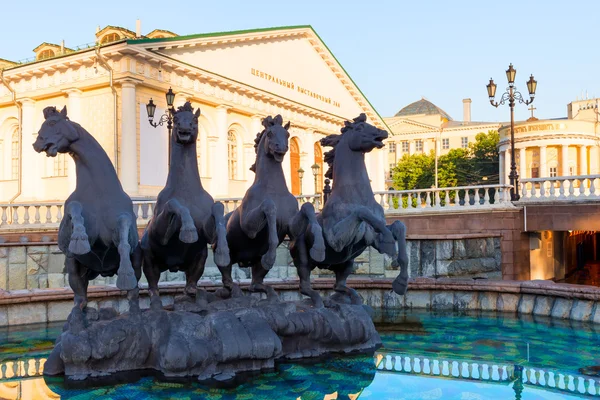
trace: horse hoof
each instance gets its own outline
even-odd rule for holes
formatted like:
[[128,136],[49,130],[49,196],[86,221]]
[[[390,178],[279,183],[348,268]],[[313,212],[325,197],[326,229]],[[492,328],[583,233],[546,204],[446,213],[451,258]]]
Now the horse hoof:
[[118,276],[117,278],[116,285],[120,290],[124,290],[129,291],[135,289],[138,285],[137,279],[136,279],[135,275],[132,270],[130,271],[117,271]]
[[312,247],[309,252],[311,259],[317,262],[321,262],[325,260],[325,247],[322,248]]
[[214,260],[216,265],[219,267],[228,267],[230,263],[230,255],[228,251],[227,252],[222,250],[217,249],[215,252]]
[[87,234],[83,233],[79,233],[81,234],[72,235],[69,245],[69,250],[72,254],[81,255],[89,253],[91,250]]
[[392,288],[395,293],[399,295],[405,295],[407,291],[408,285],[407,279],[403,279],[397,278],[393,281],[392,286]]
[[184,243],[195,243],[198,239],[198,235],[197,230],[193,227],[187,227],[181,229],[179,235],[179,239]]
[[152,311],[161,311],[163,310],[163,306],[159,296],[152,296],[151,298],[150,307]]
[[275,257],[275,252],[268,252],[262,256],[261,259],[261,263],[263,267],[267,270],[269,270],[274,266],[276,255]]

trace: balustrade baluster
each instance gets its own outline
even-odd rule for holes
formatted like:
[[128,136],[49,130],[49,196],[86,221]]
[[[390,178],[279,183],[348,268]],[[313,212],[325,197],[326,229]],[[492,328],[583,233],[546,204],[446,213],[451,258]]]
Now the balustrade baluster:
[[490,201],[489,190],[491,189],[487,188],[484,188],[484,205],[490,205]]
[[455,192],[455,205],[460,207],[461,205],[460,197],[460,193],[458,189],[456,189]]
[[450,205],[450,199],[449,190],[445,190],[445,194],[444,205],[445,207],[449,207]]
[[12,223],[13,225],[17,225],[19,224],[19,220],[18,209],[19,206],[13,206],[13,219]]
[[478,364],[477,368],[478,374],[478,379],[483,379],[483,366],[482,364]]
[[420,359],[418,357],[414,357],[416,358],[413,358],[413,363],[412,368],[413,372],[418,374],[421,373],[422,369],[421,371]]
[[597,197],[596,194],[596,189],[595,184],[596,178],[591,178],[589,179],[590,183],[589,192],[589,197]]
[[477,207],[481,205],[480,202],[480,200],[479,189],[475,189],[474,192],[474,206]]
[[40,205],[35,205],[35,211],[34,220],[34,224],[39,224],[41,223],[40,216],[40,210],[39,212]]
[[153,214],[153,207],[155,203],[149,203],[148,205],[147,212],[148,220],[150,220],[152,218]]
[[412,207],[412,193],[409,192],[408,194],[407,209],[413,208]]
[[546,180],[543,180],[540,184],[540,198],[545,198],[546,196]]
[[47,205],[46,208],[46,221],[45,221],[47,224],[52,223],[52,214],[51,210],[52,206],[51,205]]
[[555,186],[554,181],[550,181],[550,185],[549,196],[552,200],[553,199],[556,197],[555,194]]
[[424,374],[432,374],[431,363],[432,362],[428,359],[424,359],[424,365],[422,370]]
[[575,391],[576,389],[574,379],[574,377],[570,375],[568,377],[568,381],[567,388],[571,391]]
[[62,208],[63,206],[59,204],[58,206],[57,204],[57,221],[55,222],[60,223],[62,220]]
[[382,206],[385,210],[385,203],[384,199],[385,195],[383,194],[379,194],[377,195],[381,198],[379,198],[379,202],[380,206]]
[[395,356],[394,359],[394,370],[398,371],[402,371],[402,363],[401,356]]
[[562,180],[560,181],[559,182],[559,198],[564,199],[565,197],[565,188],[566,180]]
[[134,207],[137,207],[137,209],[135,213],[137,217],[138,220],[143,220],[143,213],[142,204],[141,204],[137,203],[139,204],[134,204]]
[[30,224],[30,215],[29,211],[30,207],[29,205],[24,205],[24,224],[26,224],[26,225]]
[[426,195],[425,207],[429,208],[433,205],[431,205],[431,201],[430,192],[428,191],[427,190]]
[[434,207],[438,208],[441,207],[441,204],[439,190],[436,190],[435,193],[435,202]]
[[581,179],[577,179],[579,180],[579,197],[584,197],[585,193],[585,178]]
[[528,197],[527,194],[527,182],[521,182],[521,199],[526,199]]
[[387,354],[385,364],[385,369],[388,370],[392,370],[393,368],[392,360],[392,356]]
[[403,209],[403,195],[400,193],[397,198],[398,198],[398,207],[396,208],[400,209]]
[[8,207],[6,206],[2,206],[2,215],[0,221],[1,221],[0,225],[6,225],[7,223],[8,218],[7,211]]
[[424,372],[425,374],[424,369],[425,365],[424,360],[425,359],[421,358],[419,360],[419,372],[423,374]]
[[411,368],[410,357],[407,356],[403,358],[405,359],[405,360],[403,368],[405,372],[411,372],[412,370]]
[[569,179],[569,198],[574,198],[575,196],[574,191],[575,183],[575,179],[571,179],[570,181]]

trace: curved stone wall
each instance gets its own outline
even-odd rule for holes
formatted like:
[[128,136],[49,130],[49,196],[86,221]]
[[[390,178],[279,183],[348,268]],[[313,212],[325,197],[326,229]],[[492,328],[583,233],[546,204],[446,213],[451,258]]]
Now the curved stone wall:
[[[419,278],[409,280],[409,292],[404,296],[397,295],[391,291],[392,280],[383,278],[349,278],[348,283],[360,293],[366,303],[375,308],[394,309],[422,308],[431,310],[480,311],[498,311],[575,320],[587,322],[600,323],[600,288],[591,286],[560,284],[549,281],[497,281],[481,279]],[[65,320],[73,305],[73,292],[67,288],[55,289],[0,291],[0,326],[61,321]],[[89,290],[89,305],[94,308],[113,307],[122,313],[128,311],[128,304],[124,293],[113,286],[92,286]],[[298,281],[294,279],[267,280],[279,293],[283,300],[299,300]],[[164,282],[159,285],[164,306],[173,304],[174,297],[183,293],[184,284],[180,282]],[[334,280],[329,278],[315,278],[312,285],[324,296],[331,294]],[[220,287],[211,281],[201,281],[199,286],[210,291]],[[149,300],[144,288],[140,297],[141,308],[149,308]],[[249,285],[249,280],[243,280],[239,283],[243,289]]]

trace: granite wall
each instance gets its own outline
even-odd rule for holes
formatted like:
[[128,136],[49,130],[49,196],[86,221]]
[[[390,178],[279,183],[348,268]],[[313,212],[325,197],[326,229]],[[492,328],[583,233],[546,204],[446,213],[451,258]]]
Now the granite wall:
[[[408,240],[409,272],[410,277],[452,277],[502,279],[501,266],[502,256],[499,237],[444,240]],[[58,288],[69,286],[64,265],[64,256],[55,244],[41,245],[0,245],[0,289],[11,290]],[[355,260],[355,275],[377,278],[395,278],[398,273],[397,269],[392,267],[390,258],[372,249],[368,249]],[[276,279],[297,278],[297,273],[287,249],[287,241],[278,248],[276,263],[267,278]],[[220,273],[212,258],[212,251],[210,251],[203,279],[220,281]],[[173,282],[185,281],[183,273],[164,272],[160,281]],[[89,283],[93,285],[115,285],[116,277],[100,277]],[[250,269],[234,268],[234,279],[238,280],[250,278]],[[327,270],[316,269],[313,273],[313,277],[330,277],[334,274]],[[144,276],[141,283],[147,283]]]

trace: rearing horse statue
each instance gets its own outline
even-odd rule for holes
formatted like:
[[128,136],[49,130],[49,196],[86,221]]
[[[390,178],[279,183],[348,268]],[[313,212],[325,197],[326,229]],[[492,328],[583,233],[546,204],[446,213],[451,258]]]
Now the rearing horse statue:
[[215,244],[215,263],[221,267],[229,266],[230,259],[226,236],[224,216],[224,206],[219,202],[215,202],[209,193],[202,186],[198,170],[196,142],[198,138],[198,119],[200,115],[200,108],[194,113],[190,102],[187,102],[174,113],[174,125],[171,136],[171,150],[169,172],[165,188],[159,193],[153,216],[148,224],[141,241],[143,253],[143,269],[148,282],[151,299],[151,306],[155,309],[162,308],[158,288],[160,273],[167,270],[172,272],[185,271],[186,277],[185,293],[189,296],[195,296],[197,292],[197,282],[203,274],[208,253],[208,244]]
[[45,120],[40,129],[33,147],[37,153],[44,151],[48,157],[54,157],[59,153],[69,153],[75,161],[77,178],[75,190],[65,202],[65,214],[60,224],[58,236],[58,246],[66,257],[65,262],[70,286],[74,293],[75,305],[83,310],[87,303],[87,289],[89,281],[99,275],[108,276],[118,275],[116,284],[119,289],[126,290],[137,298],[137,283],[141,275],[141,252],[139,248],[136,220],[131,199],[123,190],[114,167],[101,145],[84,129],[78,124],[68,119],[66,106],[60,112],[54,107],[46,107],[43,111]]
[[[321,213],[317,214],[317,219],[322,228],[326,244],[326,256],[324,260],[316,260],[306,251],[314,240],[309,232],[300,236],[292,242],[291,253],[300,276],[307,274],[316,267],[333,270],[336,276],[335,291],[349,296],[353,304],[360,304],[361,300],[356,291],[346,286],[347,277],[353,272],[354,259],[369,246],[394,258],[394,264],[400,266],[400,272],[393,284],[393,290],[399,294],[404,294],[407,288],[408,274],[408,260],[406,249],[405,233],[406,229],[403,223],[398,221],[386,226],[383,208],[375,201],[364,160],[364,154],[384,145],[382,141],[388,137],[388,133],[367,123],[365,114],[361,114],[351,122],[346,121],[340,135],[331,135],[321,140],[321,145],[334,148],[325,154],[325,161],[331,166],[324,176],[332,179],[333,184],[331,193]],[[323,303],[314,304],[320,307]]]
[[[281,115],[274,117],[268,116],[262,122],[264,130],[258,134],[255,140],[256,162],[250,169],[255,172],[255,180],[246,193],[239,207],[227,216],[227,240],[229,245],[232,264],[237,262],[241,267],[252,266],[252,280],[249,290],[263,292],[271,299],[277,298],[274,289],[263,284],[264,278],[275,262],[277,248],[288,234],[291,239],[306,232],[313,238],[310,250],[311,257],[316,260],[323,260],[325,248],[321,228],[315,218],[315,212],[312,204],[304,203],[299,211],[297,199],[289,192],[281,164],[289,147],[289,121],[284,127]],[[222,274],[224,287],[231,291],[236,288],[231,279],[231,265],[226,268],[220,268]],[[309,275],[301,277],[303,292],[312,297],[319,297],[318,293],[310,288]]]

